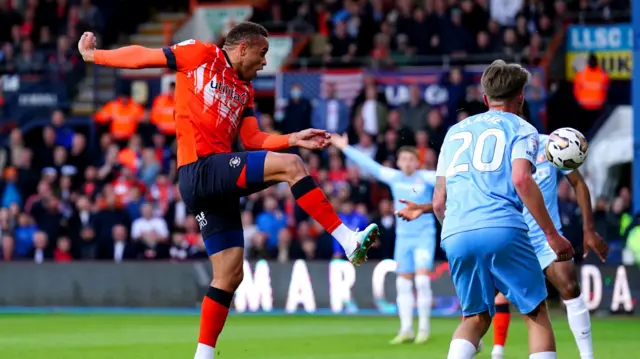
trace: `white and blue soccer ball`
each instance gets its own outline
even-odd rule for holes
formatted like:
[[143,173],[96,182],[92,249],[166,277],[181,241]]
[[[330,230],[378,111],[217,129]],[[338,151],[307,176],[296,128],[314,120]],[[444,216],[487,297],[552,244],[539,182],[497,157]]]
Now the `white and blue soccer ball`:
[[573,170],[579,168],[584,162],[587,156],[588,142],[582,133],[572,128],[565,127],[556,130],[551,133],[545,147],[545,152],[547,160],[556,167],[562,170]]

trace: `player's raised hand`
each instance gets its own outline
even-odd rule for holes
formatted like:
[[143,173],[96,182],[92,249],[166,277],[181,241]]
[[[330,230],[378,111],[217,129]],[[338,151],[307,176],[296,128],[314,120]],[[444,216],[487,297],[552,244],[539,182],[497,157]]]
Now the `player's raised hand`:
[[348,135],[344,134],[343,135],[337,134],[332,134],[331,137],[331,143],[337,148],[341,150],[345,149],[349,144]]
[[324,130],[314,129],[307,129],[302,131],[291,134],[290,139],[290,145],[304,148],[310,150],[316,150],[323,149],[329,146],[331,142],[330,141],[331,136]]
[[415,203],[404,199],[400,199],[399,201],[407,206],[395,213],[395,214],[406,221],[410,221],[414,220],[420,216],[424,213],[424,206]]
[[605,262],[609,252],[609,248],[607,244],[596,231],[586,231],[584,234],[583,247],[584,245],[584,258],[586,258],[591,250],[595,252],[601,260],[603,262]]
[[78,49],[80,53],[85,61],[93,61],[93,57],[97,42],[96,37],[92,32],[84,32],[80,39],[78,43]]
[[549,244],[556,254],[558,262],[572,260],[574,255],[574,251],[572,246],[570,242],[563,236],[556,232],[555,234],[547,235],[547,240]]

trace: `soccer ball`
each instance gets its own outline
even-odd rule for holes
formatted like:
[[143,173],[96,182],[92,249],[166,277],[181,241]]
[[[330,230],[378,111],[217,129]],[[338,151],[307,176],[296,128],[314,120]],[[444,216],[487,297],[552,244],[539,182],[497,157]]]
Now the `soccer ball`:
[[582,165],[586,158],[588,146],[586,138],[578,131],[572,128],[560,128],[551,133],[545,147],[546,159],[556,167],[562,170],[572,170],[576,169]]

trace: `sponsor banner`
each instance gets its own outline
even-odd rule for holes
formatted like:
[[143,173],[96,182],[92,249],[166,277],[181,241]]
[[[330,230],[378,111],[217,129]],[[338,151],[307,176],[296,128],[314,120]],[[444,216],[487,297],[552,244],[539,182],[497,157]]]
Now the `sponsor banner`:
[[[417,85],[421,90],[424,100],[432,105],[439,105],[447,103],[451,89],[445,80],[449,71],[436,68],[413,68],[413,69],[386,71],[364,71],[359,69],[314,71],[310,72],[300,71],[285,72],[277,75],[276,88],[276,95],[281,103],[286,103],[289,96],[289,89],[295,84],[302,84],[304,96],[310,99],[318,98],[325,95],[329,84],[335,84],[337,98],[343,99],[350,105],[361,91],[364,86],[363,82],[365,77],[372,77],[381,92],[385,94],[388,104],[393,107],[398,106],[409,101],[410,86]],[[468,84],[479,84],[484,66],[470,66],[465,68],[464,74]],[[544,73],[541,68],[527,68],[539,83],[543,83]]]
[[[378,87],[385,95],[388,102],[391,106],[398,106],[409,101],[410,93],[410,86],[417,85],[420,89],[424,100],[431,105],[440,105],[448,102],[449,98],[449,94],[452,89],[446,80],[448,76],[448,71],[434,68],[423,68],[419,69],[369,72],[366,74],[373,77]],[[485,66],[469,66],[464,69],[465,80],[471,85],[479,85]],[[544,84],[544,71],[540,68],[527,68],[537,80]]]
[[586,64],[589,54],[593,53],[597,56],[602,67],[608,72],[611,79],[616,80],[627,80],[631,78],[632,65],[633,31],[631,24],[617,24],[615,25],[585,26],[581,25],[573,25],[568,28],[566,59],[566,73],[569,80],[574,78],[576,72],[581,70]]
[[[355,314],[359,313],[396,314],[397,310],[395,302],[395,273],[396,263],[392,260],[385,260],[375,263],[365,263],[356,269],[349,261],[335,260],[328,262],[309,262],[299,260],[291,263],[277,263],[262,261],[252,263],[244,262],[244,279],[234,298],[233,309],[237,312],[262,312],[283,311],[287,313],[305,312],[310,313],[325,312]],[[432,314],[438,316],[450,316],[459,314],[459,303],[449,275],[448,263],[440,263],[431,276],[431,285],[434,297]]]
[[[212,277],[210,262],[126,262],[122,263],[94,262],[52,263],[5,262],[0,264],[0,287],[11,289],[0,292],[0,306],[73,307],[134,307],[197,308],[210,285]],[[397,311],[395,303],[395,262],[391,260],[368,262],[357,268],[344,260],[324,261],[299,261],[284,263],[266,261],[244,262],[245,277],[234,298],[232,309],[238,313],[260,313],[365,314],[395,315]],[[579,269],[583,294],[589,309],[604,314],[638,314],[637,300],[640,296],[640,269],[630,266],[583,265]],[[433,296],[433,314],[440,316],[454,316],[459,314],[459,303],[450,279],[448,263],[437,263],[431,278]]]
[[67,90],[67,86],[64,85],[64,79],[60,79],[46,76],[38,77],[11,75],[5,75],[0,77],[0,90],[4,99],[3,113],[2,117],[19,122],[41,118],[49,118],[52,110],[60,108],[67,108],[69,104]]

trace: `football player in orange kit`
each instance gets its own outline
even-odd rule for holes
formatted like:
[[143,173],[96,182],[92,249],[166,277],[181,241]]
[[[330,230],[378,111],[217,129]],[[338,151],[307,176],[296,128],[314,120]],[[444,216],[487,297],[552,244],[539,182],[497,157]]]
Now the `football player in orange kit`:
[[[357,265],[366,260],[366,254],[378,235],[378,227],[373,223],[362,231],[352,231],[343,224],[323,192],[312,179],[300,157],[296,155],[271,152],[297,146],[312,150],[323,149],[330,144],[330,135],[323,130],[309,129],[286,135],[270,135],[260,131],[254,113],[253,89],[251,81],[266,64],[266,54],[269,48],[267,29],[255,23],[243,22],[232,28],[228,33],[222,48],[196,40],[187,40],[173,46],[160,49],[151,49],[138,46],[128,46],[113,50],[97,50],[95,34],[84,32],[77,47],[85,61],[109,67],[134,69],[167,67],[177,72],[176,79],[175,117],[178,152],[179,189],[185,204],[196,216],[215,275],[202,304],[200,333],[195,359],[210,359],[214,357],[214,347],[225,323],[234,292],[243,280],[243,233],[238,199],[280,182],[288,182],[299,206],[318,222],[339,241],[351,262]],[[230,152],[238,134],[244,146],[253,152]]]

